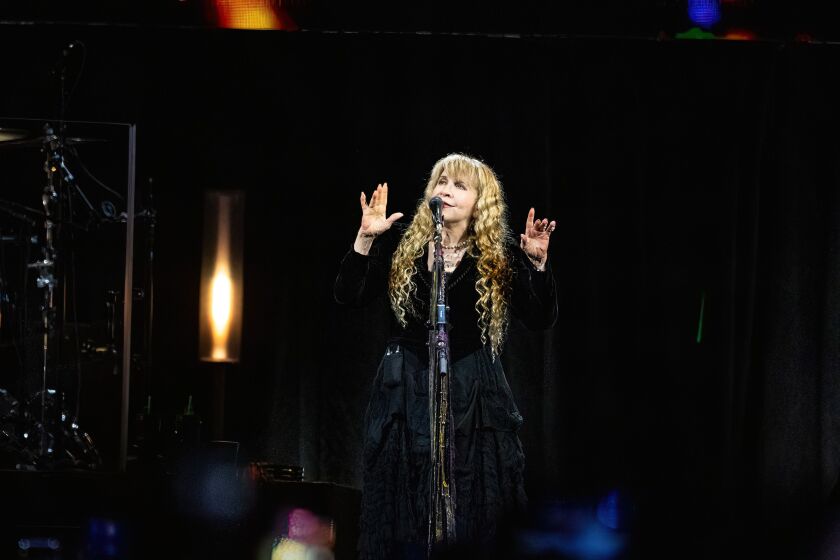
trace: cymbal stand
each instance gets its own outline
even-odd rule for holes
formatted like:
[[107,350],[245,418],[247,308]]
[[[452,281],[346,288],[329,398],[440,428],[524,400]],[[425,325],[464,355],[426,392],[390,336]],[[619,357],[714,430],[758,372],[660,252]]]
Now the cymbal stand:
[[47,381],[49,369],[50,338],[53,333],[56,307],[55,292],[58,282],[54,273],[57,254],[55,242],[56,218],[56,208],[59,197],[55,186],[57,173],[59,168],[56,164],[58,159],[63,164],[58,139],[46,125],[47,138],[43,150],[47,155],[44,167],[47,180],[41,198],[44,214],[44,238],[41,259],[26,266],[37,271],[36,287],[43,290],[41,309],[42,344],[41,351],[41,391],[40,424],[41,422],[39,457],[46,457],[54,451],[48,447],[49,441],[46,429],[47,393]]
[[[62,220],[62,188],[65,184],[73,186],[75,178],[66,165],[64,154],[66,123],[65,117],[69,96],[66,85],[67,63],[72,50],[78,42],[74,41],[65,46],[52,72],[58,79],[59,90],[58,125],[55,129],[47,122],[44,126],[44,137],[42,152],[46,155],[43,169],[46,176],[46,184],[42,192],[41,201],[44,214],[44,236],[41,259],[26,266],[38,271],[36,286],[43,291],[41,310],[42,346],[41,351],[40,435],[39,460],[49,458],[54,451],[50,446],[50,435],[47,431],[47,394],[56,390],[46,388],[52,351],[57,365],[60,339],[53,350],[49,341],[57,338],[56,320],[57,314],[56,289],[59,283],[57,269],[58,257],[57,242],[58,230]],[[61,324],[62,329],[65,319],[62,313]],[[61,414],[60,405],[54,414]],[[65,298],[61,300],[64,309]],[[61,398],[56,394],[56,402]],[[66,281],[62,285],[66,290]]]

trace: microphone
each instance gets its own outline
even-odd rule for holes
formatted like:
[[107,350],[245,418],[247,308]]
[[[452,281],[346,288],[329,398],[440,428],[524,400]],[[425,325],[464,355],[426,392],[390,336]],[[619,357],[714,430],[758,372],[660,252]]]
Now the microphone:
[[442,214],[443,200],[438,196],[434,196],[436,197],[431,198],[428,203],[432,213],[433,220],[435,224],[442,224]]
[[51,75],[56,76],[64,72],[66,68],[67,61],[70,56],[78,45],[80,45],[80,42],[73,40],[68,43],[64,46],[58,59],[50,71]]
[[77,46],[78,42],[74,40],[72,41],[71,41],[63,48],[62,53],[62,57],[66,58],[70,55],[71,51]]

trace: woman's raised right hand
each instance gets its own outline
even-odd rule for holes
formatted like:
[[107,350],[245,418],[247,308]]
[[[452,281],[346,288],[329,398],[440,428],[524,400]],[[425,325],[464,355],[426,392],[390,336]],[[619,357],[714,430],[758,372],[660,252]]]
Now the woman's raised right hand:
[[363,191],[361,194],[360,201],[362,212],[361,227],[360,225],[359,236],[370,238],[375,237],[389,229],[395,221],[403,217],[403,213],[398,212],[386,217],[386,213],[388,193],[388,187],[386,182],[378,185],[371,197],[369,204]]

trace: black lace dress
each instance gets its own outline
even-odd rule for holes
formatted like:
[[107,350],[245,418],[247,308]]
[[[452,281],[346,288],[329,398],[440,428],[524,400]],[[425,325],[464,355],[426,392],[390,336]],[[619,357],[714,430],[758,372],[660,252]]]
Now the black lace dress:
[[[422,557],[427,536],[430,453],[428,410],[428,298],[431,275],[427,268],[427,253],[417,263],[415,308],[421,318],[412,317],[404,329],[391,314],[389,342],[374,381],[370,403],[365,417],[364,472],[359,550],[361,559],[380,559]],[[455,434],[456,531],[459,542],[486,544],[492,542],[500,516],[526,506],[523,475],[524,457],[517,432],[523,420],[515,404],[499,359],[492,360],[489,348],[482,346],[478,325],[475,259],[466,254],[454,271],[447,275],[452,370],[451,397]],[[343,259],[335,286],[336,301],[351,305],[365,305],[374,302],[387,306],[387,286],[391,259],[404,229],[396,226],[375,240],[368,257],[351,250]],[[546,329],[555,322],[557,311],[555,284],[550,270],[538,272],[512,239],[509,250],[513,271],[511,313],[531,329]]]

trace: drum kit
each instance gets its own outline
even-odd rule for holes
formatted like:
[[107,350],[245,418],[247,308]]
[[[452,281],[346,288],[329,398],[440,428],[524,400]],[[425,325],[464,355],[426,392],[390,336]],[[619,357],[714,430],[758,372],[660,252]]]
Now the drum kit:
[[[78,393],[74,398],[73,383],[66,380],[80,374],[80,355],[106,349],[109,354],[116,354],[116,340],[82,341],[73,319],[75,300],[75,267],[73,241],[78,231],[86,230],[92,219],[120,221],[112,207],[95,208],[80,186],[67,160],[77,145],[105,141],[97,138],[66,136],[63,123],[56,126],[40,122],[30,128],[0,128],[0,154],[13,150],[37,150],[43,163],[44,188],[29,198],[39,202],[31,204],[0,198],[0,384],[11,384],[10,371],[31,381],[16,383],[18,392],[25,391],[25,398],[18,400],[7,387],[0,386],[0,467],[28,470],[57,469],[96,469],[102,467],[102,460],[90,436],[78,424]],[[26,193],[16,192],[18,199]]]

